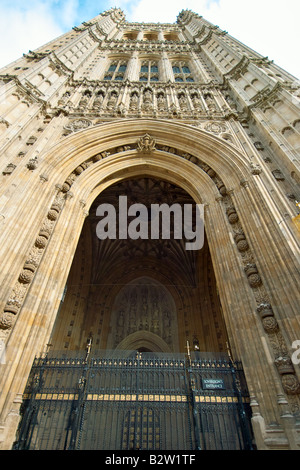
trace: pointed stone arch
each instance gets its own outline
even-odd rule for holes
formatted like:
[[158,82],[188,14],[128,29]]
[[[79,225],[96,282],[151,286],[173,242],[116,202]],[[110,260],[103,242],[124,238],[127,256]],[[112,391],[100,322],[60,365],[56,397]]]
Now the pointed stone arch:
[[[284,279],[289,279],[288,272],[295,264],[292,248],[294,241],[286,224],[286,233],[280,228],[267,203],[269,197],[264,194],[259,180],[253,176],[248,156],[226,141],[207,132],[187,125],[156,120],[119,120],[73,133],[53,146],[41,158],[39,173],[26,173],[26,190],[22,206],[17,208],[11,219],[13,245],[6,248],[15,252],[6,267],[7,275],[3,290],[6,300],[1,316],[1,337],[6,343],[8,367],[4,367],[0,385],[4,391],[1,403],[4,422],[15,398],[23,392],[34,356],[45,348],[53,326],[84,220],[93,201],[105,188],[122,179],[142,175],[164,178],[186,190],[197,203],[205,204],[205,225],[225,319],[234,353],[243,359],[249,389],[264,410],[268,422],[279,418],[277,411],[268,407],[268,396],[272,393],[276,396],[281,393],[294,397],[300,391],[296,371],[291,367],[288,374],[277,371],[276,359],[283,351],[288,360],[289,346],[280,331],[280,323],[284,319],[292,338],[293,327],[286,319],[289,311],[291,315],[297,314],[297,286],[293,283],[287,284]],[[263,250],[264,245],[274,246],[281,239],[285,241],[280,247],[282,257],[275,271],[272,249]],[[18,221],[20,217],[26,218],[29,227],[26,233],[18,233]],[[273,392],[262,393],[260,383],[265,381],[275,384]],[[147,134],[154,140],[149,148],[145,143],[137,149],[137,142]],[[41,183],[40,198],[33,208],[31,201]],[[277,293],[278,285],[285,296]],[[273,358],[274,368],[268,367]],[[18,344],[17,358],[14,350]],[[253,227],[259,227],[259,231],[253,231]]]
[[144,349],[150,352],[157,352],[170,353],[171,350],[167,343],[161,338],[153,333],[148,331],[140,330],[128,336],[117,345],[116,349],[119,350],[119,349],[129,351],[138,351]]

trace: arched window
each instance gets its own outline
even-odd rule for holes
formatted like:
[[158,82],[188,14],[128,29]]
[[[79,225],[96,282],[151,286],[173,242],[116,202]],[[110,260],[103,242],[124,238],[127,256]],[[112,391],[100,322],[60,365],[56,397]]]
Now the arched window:
[[158,64],[154,61],[144,61],[141,66],[140,70],[140,74],[139,81],[159,81],[159,69]]
[[124,79],[124,76],[127,68],[127,64],[126,61],[124,61],[118,60],[120,61],[115,61],[111,63],[108,69],[105,73],[104,78],[104,80],[118,80],[120,81]]
[[172,68],[175,82],[194,82],[194,79],[191,73],[191,71],[189,67],[186,63],[181,62],[177,62],[173,64]]

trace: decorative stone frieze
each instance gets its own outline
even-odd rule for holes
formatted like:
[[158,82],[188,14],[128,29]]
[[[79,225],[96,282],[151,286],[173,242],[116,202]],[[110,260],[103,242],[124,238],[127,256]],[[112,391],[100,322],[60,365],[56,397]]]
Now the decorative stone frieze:
[[55,222],[64,204],[64,197],[59,193],[55,198],[47,215],[31,250],[16,283],[0,317],[0,339],[5,341],[7,337],[7,333],[9,333],[13,326],[17,316],[22,306],[30,285],[34,278],[35,273],[38,267],[52,232],[54,228]]

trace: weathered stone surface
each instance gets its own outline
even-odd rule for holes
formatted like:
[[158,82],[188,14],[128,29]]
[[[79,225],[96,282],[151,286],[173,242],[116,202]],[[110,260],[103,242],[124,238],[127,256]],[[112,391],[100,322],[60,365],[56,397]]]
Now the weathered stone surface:
[[[120,9],[111,9],[52,42],[0,70],[0,203],[0,283],[1,287],[0,338],[6,349],[6,363],[0,365],[0,442],[3,449],[11,449],[19,420],[19,407],[33,359],[50,344],[57,349],[83,349],[90,334],[97,348],[134,347],[169,352],[186,351],[186,341],[198,343],[201,351],[224,352],[229,342],[233,355],[242,360],[251,397],[255,439],[259,448],[297,448],[300,444],[294,419],[300,412],[299,365],[291,363],[293,341],[300,339],[299,310],[299,180],[298,154],[300,147],[299,84],[290,74],[189,10],[181,12],[176,24],[129,24]],[[100,243],[96,236],[96,207],[100,202],[117,203],[117,196],[126,194],[133,202],[204,203],[205,244],[198,254],[183,249],[181,244],[166,239],[153,246],[144,240],[118,243]],[[135,293],[134,284],[144,285]]]

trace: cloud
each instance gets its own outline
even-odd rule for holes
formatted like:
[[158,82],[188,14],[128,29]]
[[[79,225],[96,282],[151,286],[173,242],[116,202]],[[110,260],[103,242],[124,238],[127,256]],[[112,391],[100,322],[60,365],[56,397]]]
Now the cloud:
[[1,67],[22,56],[22,54],[39,47],[50,40],[56,37],[61,33],[61,29],[57,24],[47,6],[38,2],[32,2],[29,8],[25,9],[14,4],[14,8],[6,7],[5,3],[0,6],[1,55]]
[[60,0],[31,0],[29,3],[22,0],[16,0],[13,2],[6,0],[1,0],[0,9],[0,33],[1,49],[0,67],[4,66],[19,58],[30,50],[36,49],[59,36],[74,26],[77,16],[79,4],[79,0],[69,0],[61,2]]

